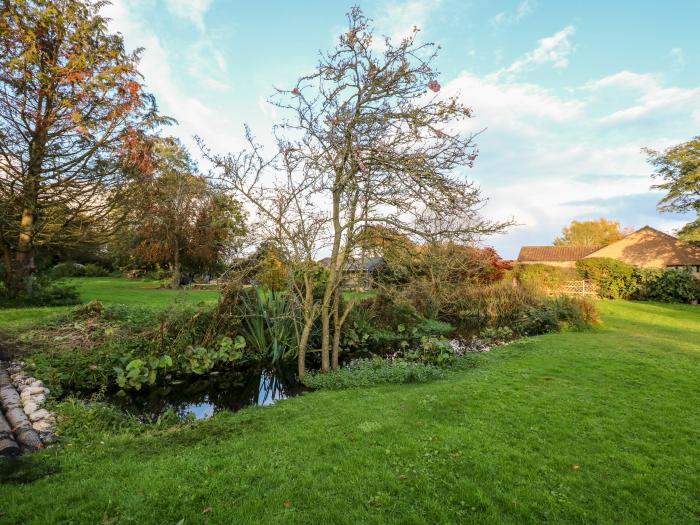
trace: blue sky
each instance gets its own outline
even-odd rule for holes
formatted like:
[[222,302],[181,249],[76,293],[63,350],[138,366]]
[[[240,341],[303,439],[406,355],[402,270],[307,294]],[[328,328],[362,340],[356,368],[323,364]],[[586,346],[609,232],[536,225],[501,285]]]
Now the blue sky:
[[[641,147],[664,148],[700,134],[700,45],[696,32],[700,6],[697,0],[564,2],[551,0],[490,1],[426,0],[376,0],[358,2],[373,20],[378,32],[398,39],[417,24],[421,38],[443,45],[437,65],[444,93],[457,93],[476,112],[470,130],[487,129],[478,139],[480,154],[476,166],[465,174],[479,183],[489,200],[483,214],[495,218],[513,218],[520,224],[505,235],[485,239],[505,257],[515,257],[521,244],[549,244],[569,220],[604,216],[638,228],[646,224],[671,232],[685,222],[685,217],[658,214],[655,207],[660,195],[648,189],[652,183]],[[329,49],[343,28],[349,3],[337,1],[115,0],[104,12],[112,19],[112,28],[123,33],[129,48],[145,47],[141,69],[163,112],[179,120],[179,125],[168,131],[193,146],[192,135],[199,134],[217,151],[231,151],[240,146],[244,122],[264,141],[280,116],[265,102],[275,86],[288,88],[301,75],[313,69],[319,49]]]

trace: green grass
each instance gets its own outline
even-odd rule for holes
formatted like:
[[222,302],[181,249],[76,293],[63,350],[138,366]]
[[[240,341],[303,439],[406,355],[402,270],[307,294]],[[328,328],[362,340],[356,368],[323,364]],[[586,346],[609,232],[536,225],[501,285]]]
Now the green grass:
[[448,379],[430,384],[389,386],[360,390],[314,393],[279,403],[271,408],[252,408],[236,414],[221,414],[206,422],[138,436],[97,434],[87,441],[68,441],[61,447],[37,453],[0,474],[11,477],[0,488],[0,523],[137,523],[141,524],[248,523],[670,523],[697,523],[700,509],[700,307],[618,302],[600,303],[604,324],[593,331],[555,334],[524,340],[477,357],[476,368],[450,374]]
[[[81,277],[66,280],[77,287],[84,302],[99,300],[106,304],[120,304],[146,306],[156,309],[161,309],[175,303],[191,304],[206,303],[214,303],[218,298],[220,292],[214,291],[190,290],[176,290],[161,288],[162,282],[149,280],[108,277],[103,278]],[[0,309],[0,333],[13,334],[31,327],[53,315],[67,312],[71,307],[31,307],[29,308],[12,308]]]

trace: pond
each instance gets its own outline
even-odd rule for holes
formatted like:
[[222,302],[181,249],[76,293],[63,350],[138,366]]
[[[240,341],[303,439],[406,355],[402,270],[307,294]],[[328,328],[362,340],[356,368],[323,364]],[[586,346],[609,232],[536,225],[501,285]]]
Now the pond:
[[183,420],[188,418],[205,419],[222,410],[237,411],[250,406],[264,406],[273,404],[277,401],[298,395],[307,389],[296,380],[295,368],[284,366],[274,368],[258,366],[245,371],[215,373],[202,377],[195,377],[176,384],[154,388],[139,392],[129,392],[125,395],[109,396],[109,401],[144,421],[154,421],[170,410]]

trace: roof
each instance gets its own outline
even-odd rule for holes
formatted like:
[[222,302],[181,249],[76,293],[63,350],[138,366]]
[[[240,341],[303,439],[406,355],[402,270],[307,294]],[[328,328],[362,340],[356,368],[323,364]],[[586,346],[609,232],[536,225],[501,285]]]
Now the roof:
[[[363,261],[356,259],[349,261],[346,266],[346,271],[367,271],[371,272],[383,266],[385,262],[383,257],[369,257]],[[328,267],[330,264],[330,256],[320,260],[319,263],[324,266]]]
[[602,247],[598,246],[523,246],[520,251],[517,260],[519,262],[561,262],[576,261],[583,258],[592,253],[597,251]]
[[622,239],[599,249],[587,255],[587,257],[607,257],[614,258],[639,267],[653,267],[660,268],[671,266],[700,265],[700,248],[684,242],[671,235],[665,233],[648,226],[643,227]]

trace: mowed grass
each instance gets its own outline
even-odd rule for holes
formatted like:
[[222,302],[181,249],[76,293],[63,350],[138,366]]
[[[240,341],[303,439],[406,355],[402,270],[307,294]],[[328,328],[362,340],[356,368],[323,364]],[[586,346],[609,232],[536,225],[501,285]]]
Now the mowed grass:
[[390,386],[361,390],[311,393],[273,406],[217,415],[209,421],[136,437],[99,434],[84,442],[73,441],[31,456],[1,471],[9,479],[0,488],[0,523],[44,524],[55,523],[223,524],[240,523],[514,523],[617,523],[674,524],[699,522],[700,506],[700,308],[625,302],[602,302],[603,326],[591,331],[554,334],[521,341],[475,358],[475,368],[450,374],[448,379],[431,384]]
[[[82,277],[67,279],[68,283],[75,285],[78,289],[83,302],[99,300],[106,304],[120,304],[144,306],[156,309],[162,309],[176,303],[188,304],[215,303],[219,295],[218,291],[192,290],[177,290],[161,288],[163,282],[149,280],[121,278],[117,277],[95,278]],[[35,307],[31,308],[0,308],[0,333],[11,334],[27,329],[54,315],[67,312],[71,307]]]

